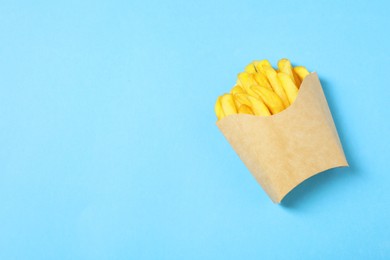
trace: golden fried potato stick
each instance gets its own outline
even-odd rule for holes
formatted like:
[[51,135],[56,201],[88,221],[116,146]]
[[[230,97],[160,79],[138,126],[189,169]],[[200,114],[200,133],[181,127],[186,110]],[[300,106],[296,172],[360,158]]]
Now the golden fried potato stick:
[[240,86],[237,85],[235,86],[231,89],[230,93],[233,95],[240,93],[245,93],[245,90]]
[[291,64],[289,60],[284,58],[279,60],[277,66],[278,64],[279,72],[282,72],[288,75],[292,80],[297,87],[298,88],[299,86],[295,80],[293,73],[293,70]]
[[254,73],[256,73],[256,71],[255,67],[253,63],[248,64],[245,68],[245,72],[253,74]]
[[268,79],[274,92],[280,97],[285,107],[287,107],[291,104],[290,103],[283,87],[279,79],[275,70],[272,67],[270,68],[265,69],[265,72]]
[[250,100],[251,104],[251,108],[254,113],[254,115],[263,116],[270,116],[271,114],[268,109],[264,102],[259,99],[249,95],[247,95],[247,98]]
[[272,114],[275,114],[280,112],[285,109],[285,107],[282,101],[278,95],[276,93],[269,89],[261,86],[252,86],[251,88],[254,92],[258,94],[258,95],[268,108]]
[[233,96],[230,94],[224,94],[221,98],[221,105],[225,116],[227,116],[233,114],[237,114],[237,108],[236,108]]
[[253,111],[252,111],[251,107],[248,106],[244,104],[245,105],[241,105],[238,110],[238,114],[247,114],[254,115]]
[[302,82],[298,75],[295,71],[294,69],[292,70],[295,81],[298,88],[299,89]]
[[291,105],[295,100],[296,98],[298,93],[298,89],[292,80],[290,76],[285,73],[281,72],[280,71],[277,75],[284,89],[290,103]]
[[294,72],[297,74],[301,81],[303,81],[303,80],[306,76],[310,74],[308,70],[303,66],[297,66],[293,68]]
[[244,91],[250,95],[257,97],[258,95],[251,90],[250,87],[250,86],[255,85],[257,85],[257,83],[254,77],[254,74],[244,72],[238,74],[238,82]]
[[[256,98],[260,98],[258,94],[251,89],[251,88],[250,86],[247,90],[247,94],[251,96]],[[254,86],[256,85],[251,85]]]
[[245,72],[243,72],[238,74],[238,85],[242,86],[245,90],[250,89],[248,88],[252,85],[256,85],[256,81],[254,79],[252,74]]
[[221,96],[219,96],[215,104],[215,112],[218,119],[219,120],[223,118],[225,116],[224,112],[222,108],[221,101]]
[[265,69],[268,68],[272,68],[272,67],[271,63],[267,60],[263,60],[259,61],[254,61],[253,63],[257,72],[260,73],[261,73],[265,76],[266,76]]
[[247,105],[247,106],[251,107],[252,104],[251,103],[249,99],[248,98],[249,95],[245,93],[238,93],[234,95],[234,100],[237,108],[238,107],[239,107],[243,105]]
[[272,90],[272,88],[269,82],[268,83],[268,79],[261,73],[256,73],[254,74],[253,75],[254,79],[257,83],[260,86],[268,88],[271,90]]

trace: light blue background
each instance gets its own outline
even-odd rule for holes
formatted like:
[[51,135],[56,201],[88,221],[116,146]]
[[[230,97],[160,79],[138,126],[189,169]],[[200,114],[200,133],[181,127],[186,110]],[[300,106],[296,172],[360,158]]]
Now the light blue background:
[[[389,4],[384,1],[293,1],[248,1],[239,3],[200,1],[34,1],[27,2],[1,1],[0,11],[0,259],[390,259],[389,82]],[[306,65],[310,70],[318,72],[351,167],[332,170],[311,179],[292,192],[282,205],[274,205],[261,189],[216,127],[213,108],[216,97],[234,85],[236,75],[250,60],[267,58],[275,63],[281,57],[288,57],[296,64]]]

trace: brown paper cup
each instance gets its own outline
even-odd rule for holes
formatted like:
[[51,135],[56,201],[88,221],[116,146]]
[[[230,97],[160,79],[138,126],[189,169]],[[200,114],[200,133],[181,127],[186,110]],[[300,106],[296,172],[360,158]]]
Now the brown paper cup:
[[280,113],[266,117],[241,114],[228,116],[218,121],[217,125],[236,152],[252,174],[270,197],[274,203],[278,203],[294,188],[306,179],[323,171],[336,167],[348,166],[330,111],[319,80],[316,73],[312,73],[303,80],[296,99],[292,105]]

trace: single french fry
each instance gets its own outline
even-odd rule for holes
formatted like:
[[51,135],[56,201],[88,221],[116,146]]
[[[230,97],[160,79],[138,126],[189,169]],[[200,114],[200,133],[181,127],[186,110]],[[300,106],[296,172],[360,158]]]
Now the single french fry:
[[269,89],[261,86],[252,86],[251,89],[256,93],[257,93],[262,100],[268,108],[272,114],[275,114],[280,112],[285,109],[285,107],[282,101],[278,95],[276,93]]
[[253,74],[254,73],[256,73],[256,71],[255,67],[253,63],[248,64],[245,68],[245,72]]
[[221,101],[221,96],[219,96],[215,104],[215,112],[218,119],[219,120],[223,118],[225,116],[224,112],[222,108]]
[[261,73],[265,76],[266,76],[265,71],[266,68],[272,68],[272,67],[271,63],[267,60],[262,60],[260,61],[254,61],[253,63],[255,67],[257,72],[260,73]]
[[234,99],[236,106],[237,107],[241,107],[239,106],[245,105],[251,107],[251,103],[249,99],[248,98],[249,95],[245,93],[238,93],[234,95]]
[[250,106],[245,105],[241,105],[238,110],[238,114],[247,114],[254,115],[254,114]]
[[246,97],[250,100],[251,104],[251,108],[254,113],[254,115],[263,116],[270,116],[271,114],[268,109],[264,102],[259,99],[249,95]]
[[238,74],[238,79],[243,90],[248,94],[255,97],[258,97],[258,95],[251,90],[250,87],[250,86],[255,85],[257,85],[257,83],[254,78],[254,74],[244,72]]
[[294,69],[292,70],[295,81],[298,88],[299,89],[302,82],[298,75],[295,71]]
[[[258,94],[251,89],[251,87],[248,88],[246,93],[251,96],[256,98],[260,98]],[[251,86],[255,86],[257,85],[253,85]]]
[[256,84],[256,81],[254,79],[252,74],[245,72],[243,72],[238,74],[238,81],[239,85],[243,87],[245,90],[249,89],[250,86]]
[[281,72],[280,72],[277,74],[280,81],[281,82],[287,96],[290,103],[291,105],[295,100],[296,98],[298,93],[298,89],[292,80],[290,76],[285,73]]
[[268,83],[268,79],[261,73],[256,73],[254,74],[253,75],[253,76],[258,85],[263,87],[270,88],[268,89],[272,90],[272,88],[269,82]]
[[287,107],[291,104],[290,103],[283,87],[279,79],[275,70],[272,67],[270,68],[265,69],[265,72],[268,79],[274,92],[280,97],[285,107]]
[[238,93],[245,93],[245,90],[240,86],[237,85],[233,87],[230,92],[233,96],[234,95]]
[[296,81],[295,83],[295,79],[293,74],[293,70],[291,64],[289,60],[284,58],[285,59],[280,59],[277,64],[279,69],[279,72],[282,72],[288,75],[292,80],[297,87],[299,87],[297,83]]
[[297,74],[301,81],[303,81],[303,80],[306,76],[310,74],[308,70],[303,66],[297,66],[293,68],[294,72]]
[[225,116],[227,116],[233,114],[237,114],[237,108],[236,108],[233,96],[230,94],[224,94],[221,98],[221,105]]

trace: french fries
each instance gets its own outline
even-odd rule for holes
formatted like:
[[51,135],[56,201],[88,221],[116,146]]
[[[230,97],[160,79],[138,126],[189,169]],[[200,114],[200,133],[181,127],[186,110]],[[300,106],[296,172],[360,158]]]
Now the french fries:
[[221,95],[217,100],[215,106],[215,112],[218,119],[218,120],[222,119],[225,115],[224,111],[221,104]]
[[238,114],[247,114],[254,115],[253,111],[252,111],[251,107],[250,107],[246,105],[241,105],[238,110]]
[[289,60],[287,59],[283,59],[279,60],[277,65],[278,65],[279,72],[282,72],[286,74],[291,78],[295,85],[297,85],[297,82],[296,84],[295,79],[293,73],[293,69],[291,64]]
[[261,73],[255,73],[254,76],[254,80],[256,81],[257,85],[268,88],[268,89],[272,90],[272,88],[266,77]]
[[241,105],[245,105],[251,107],[252,105],[249,99],[248,100],[248,95],[245,93],[239,93],[234,95],[234,99],[236,106],[236,107],[240,107]]
[[233,95],[240,93],[245,93],[245,90],[240,86],[237,85],[231,89],[230,93]]
[[256,82],[254,78],[253,74],[247,72],[243,72],[238,74],[238,78],[237,85],[241,86],[241,87],[247,91],[249,88],[251,86],[256,84]]
[[271,63],[267,60],[263,60],[261,61],[254,61],[253,63],[257,72],[260,73],[261,73],[266,76],[265,71],[266,68],[272,68],[272,67]]
[[269,89],[261,86],[252,86],[251,88],[260,98],[266,105],[273,115],[274,114],[281,112],[285,107],[282,101],[276,93]]
[[248,64],[245,68],[245,72],[252,73],[256,73],[256,69],[253,63]]
[[291,104],[290,103],[285,92],[285,89],[283,88],[279,78],[278,79],[278,74],[272,67],[266,69],[265,72],[274,92],[280,97],[285,107],[287,107]]
[[263,101],[255,97],[248,95],[247,97],[249,100],[251,104],[252,112],[253,110],[254,115],[265,116],[270,116],[271,114],[268,109],[266,105],[263,102]]
[[295,100],[298,92],[298,88],[295,84],[291,77],[287,74],[282,72],[278,72],[277,75],[287,96],[289,103],[292,104]]
[[302,81],[308,74],[309,76],[309,73],[305,67],[301,66],[296,66],[298,67],[294,67],[294,71],[298,76]]
[[221,98],[220,100],[222,109],[224,113],[225,117],[226,116],[233,114],[237,114],[237,110],[235,104],[233,96],[230,94],[224,94]]
[[280,59],[277,64],[277,70],[274,69],[268,60],[254,61],[246,66],[243,72],[239,73],[237,79],[237,84],[231,89],[230,93],[219,96],[215,104],[215,112],[218,120],[230,115],[239,114],[245,114],[257,116],[270,116],[281,112],[293,103],[297,97],[300,86],[305,77],[310,74],[308,70],[302,66],[293,67],[288,59]]

